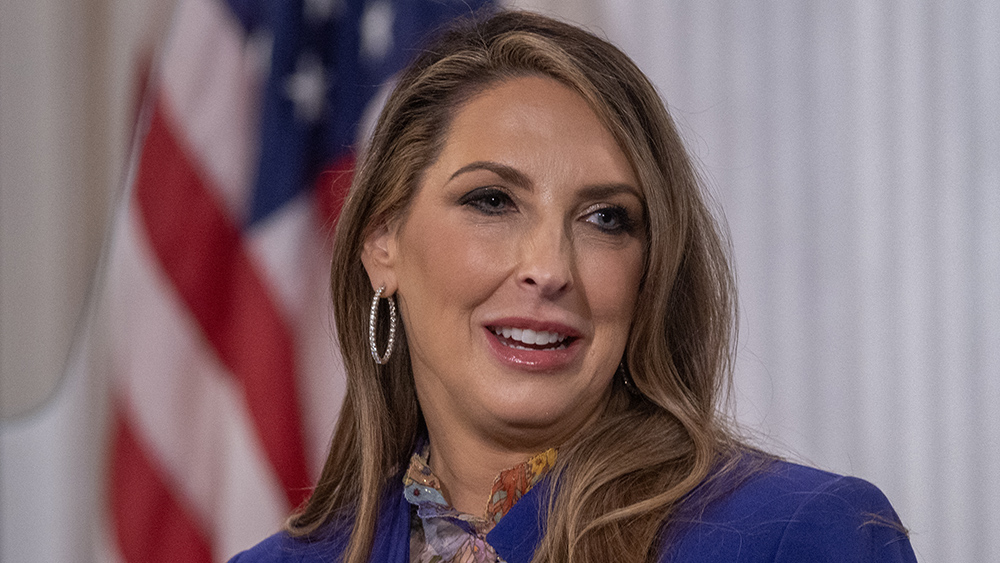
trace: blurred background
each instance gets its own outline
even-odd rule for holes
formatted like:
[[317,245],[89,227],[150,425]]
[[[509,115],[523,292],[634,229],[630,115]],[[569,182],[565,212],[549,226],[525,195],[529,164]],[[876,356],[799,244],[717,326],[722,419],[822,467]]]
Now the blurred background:
[[[661,91],[730,227],[739,280],[741,324],[734,399],[737,417],[757,442],[792,459],[868,479],[883,489],[909,528],[918,559],[928,563],[1000,561],[1000,241],[1000,3],[981,1],[908,2],[900,0],[718,2],[701,0],[524,0],[515,3],[586,26],[628,52]],[[105,353],[94,353],[89,334],[99,314],[115,214],[126,215],[129,153],[145,76],[159,66],[169,30],[180,21],[173,2],[148,0],[0,0],[0,561],[117,561],[106,498],[114,393]],[[328,436],[320,433],[306,447],[320,452]],[[215,547],[216,560],[232,555],[232,548]],[[312,0],[306,5],[332,6],[338,2]]]

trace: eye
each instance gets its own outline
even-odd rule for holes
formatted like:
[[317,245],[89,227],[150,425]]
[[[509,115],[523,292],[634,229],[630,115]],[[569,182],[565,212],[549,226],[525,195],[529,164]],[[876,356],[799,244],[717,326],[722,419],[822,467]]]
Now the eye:
[[598,209],[585,216],[585,220],[604,232],[614,234],[632,231],[633,223],[629,215],[627,210],[619,206],[607,206]]
[[516,209],[513,201],[509,195],[504,191],[500,189],[491,187],[478,188],[466,194],[459,200],[459,204],[471,207],[482,213],[489,215],[499,215]]

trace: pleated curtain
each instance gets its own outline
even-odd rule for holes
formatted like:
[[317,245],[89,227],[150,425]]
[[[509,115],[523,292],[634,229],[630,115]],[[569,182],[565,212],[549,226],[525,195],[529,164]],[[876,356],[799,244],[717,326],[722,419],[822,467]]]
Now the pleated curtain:
[[748,433],[761,444],[792,459],[869,479],[885,491],[910,529],[919,560],[932,563],[992,561],[1000,556],[1000,5],[994,2],[800,1],[609,0],[602,2],[531,2],[530,7],[559,13],[604,34],[627,51],[661,90],[731,228],[741,301],[741,328],[736,375],[736,410]]

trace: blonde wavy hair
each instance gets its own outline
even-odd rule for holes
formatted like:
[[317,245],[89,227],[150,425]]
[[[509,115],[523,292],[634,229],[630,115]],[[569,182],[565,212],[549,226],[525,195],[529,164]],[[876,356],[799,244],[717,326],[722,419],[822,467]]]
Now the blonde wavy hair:
[[399,479],[421,433],[425,431],[415,390],[404,330],[397,332],[397,347],[387,365],[377,366],[370,356],[367,331],[371,285],[360,258],[366,234],[405,213],[422,174],[440,152],[452,117],[471,97],[500,82],[524,75],[548,76],[575,90],[591,107],[613,135],[634,170],[646,207],[646,262],[624,360],[637,392],[629,391],[616,377],[609,406],[599,419],[570,443],[561,446],[553,477],[560,484],[549,500],[545,536],[534,556],[534,562],[654,561],[670,535],[663,533],[693,489],[711,475],[719,475],[740,448],[719,408],[729,386],[735,315],[734,281],[729,267],[726,240],[711,213],[694,167],[655,88],[627,56],[605,41],[581,29],[536,14],[506,11],[468,19],[449,28],[405,70],[381,114],[366,152],[361,158],[337,227],[331,282],[335,320],[347,378],[346,396],[322,476],[309,502],[287,522],[291,535],[316,538],[333,521],[349,521],[350,537],[344,560],[349,563],[368,561],[375,531],[379,502],[392,479]]

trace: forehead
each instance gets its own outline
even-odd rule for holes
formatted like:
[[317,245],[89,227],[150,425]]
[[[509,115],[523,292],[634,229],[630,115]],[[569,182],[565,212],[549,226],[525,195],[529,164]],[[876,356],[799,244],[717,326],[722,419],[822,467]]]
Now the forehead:
[[568,181],[617,182],[635,183],[635,178],[628,160],[613,136],[586,101],[576,91],[551,78],[531,75],[506,80],[492,85],[473,96],[458,108],[444,137],[442,150],[431,168],[455,171],[473,161],[488,160],[522,169],[528,175],[545,172],[559,175]]

